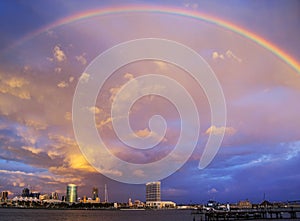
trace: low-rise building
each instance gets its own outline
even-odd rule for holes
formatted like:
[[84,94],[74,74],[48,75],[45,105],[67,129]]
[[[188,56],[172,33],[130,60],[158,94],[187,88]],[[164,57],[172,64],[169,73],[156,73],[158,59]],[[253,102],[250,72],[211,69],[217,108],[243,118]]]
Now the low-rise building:
[[238,208],[241,209],[251,209],[252,207],[252,203],[248,200],[242,200],[244,201],[239,201],[237,205]]
[[160,209],[175,208],[176,208],[176,203],[175,203],[171,201],[150,201],[146,202],[146,207],[151,208]]

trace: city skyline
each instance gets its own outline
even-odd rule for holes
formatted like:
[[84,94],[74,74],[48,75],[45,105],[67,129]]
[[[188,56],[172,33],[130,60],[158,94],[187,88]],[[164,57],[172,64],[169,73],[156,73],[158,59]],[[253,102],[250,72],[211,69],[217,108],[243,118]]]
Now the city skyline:
[[[65,194],[60,195],[56,192],[47,193],[42,191],[33,191],[26,187],[22,189],[21,193],[15,195],[10,197],[8,196],[9,190],[1,191],[0,201],[5,202],[15,200],[25,201],[36,200],[44,201],[53,200],[57,200],[62,202],[66,202],[70,204],[77,203],[111,203],[118,203],[122,204],[127,203],[131,208],[133,205],[133,200],[139,204],[147,207],[158,208],[162,208],[155,204],[161,203],[161,205],[168,204],[168,205],[173,204],[175,206],[170,208],[176,208],[176,203],[171,201],[161,200],[161,181],[157,181],[153,182],[149,182],[145,184],[145,199],[143,202],[142,200],[129,197],[127,202],[110,202],[105,198],[106,190],[103,194],[104,198],[100,198],[97,187],[92,187],[91,190],[92,190],[90,194],[85,194],[80,197],[77,193],[77,184],[67,184]],[[250,208],[252,204],[259,205],[257,204],[264,205],[269,203],[272,204],[284,204],[295,203],[295,206],[299,204],[300,200],[271,201],[271,202],[267,199],[265,193],[261,202],[252,202],[247,198],[235,202],[223,201],[225,202],[220,202],[210,199],[204,203],[196,203],[190,202],[187,204],[183,204],[183,206],[188,205],[206,205],[209,207],[214,207],[219,204],[221,205],[230,204],[234,205],[235,204],[241,208]]]
[[[72,111],[73,99],[78,83],[90,77],[83,72],[99,54],[121,43],[142,38],[166,39],[187,46],[201,56],[214,72],[223,90],[227,111],[227,123],[224,128],[211,124],[210,102],[205,92],[185,70],[173,64],[162,61],[141,61],[128,64],[117,69],[107,80],[99,92],[95,106],[85,107],[95,118],[95,126],[112,156],[135,165],[141,165],[158,161],[169,155],[177,143],[181,128],[180,114],[172,102],[158,96],[146,96],[136,101],[129,113],[130,124],[135,134],[126,134],[131,138],[136,135],[144,139],[150,134],[149,118],[159,113],[165,120],[167,127],[165,135],[155,147],[141,150],[123,143],[114,131],[110,107],[123,85],[147,74],[159,74],[176,79],[192,97],[199,114],[200,126],[197,144],[191,156],[178,170],[162,180],[161,200],[170,200],[179,203],[204,203],[211,199],[222,202],[236,202],[247,199],[253,202],[261,202],[265,197],[271,201],[300,200],[300,178],[299,174],[300,142],[299,130],[300,96],[300,4],[298,0],[284,1],[231,1],[227,4],[217,1],[176,0],[163,2],[157,1],[88,1],[84,3],[79,1],[37,1],[31,0],[22,2],[14,1],[0,1],[0,23],[2,28],[0,38],[0,191],[8,191],[8,197],[19,194],[25,188],[49,193],[56,192],[61,196],[66,194],[66,186],[70,183],[77,184],[79,196],[92,195],[92,188],[96,186],[95,194],[103,200],[127,202],[128,198],[145,200],[145,184],[138,185],[118,182],[103,175],[124,176],[117,167],[95,169],[92,165],[93,159],[84,156],[77,142],[73,126]],[[218,135],[223,131],[225,135],[218,152],[210,164],[204,169],[197,168],[209,136]],[[139,95],[137,90],[123,95],[124,100]],[[144,177],[144,171],[137,170],[131,176]],[[158,84],[152,87],[159,92],[162,88]],[[188,135],[192,132],[188,129],[182,132]]]

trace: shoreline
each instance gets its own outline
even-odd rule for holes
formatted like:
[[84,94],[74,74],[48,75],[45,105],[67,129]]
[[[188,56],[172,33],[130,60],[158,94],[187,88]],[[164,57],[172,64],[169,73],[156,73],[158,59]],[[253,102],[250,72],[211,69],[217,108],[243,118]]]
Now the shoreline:
[[177,210],[181,211],[182,210],[189,210],[193,211],[195,209],[187,209],[169,208],[158,209],[148,208],[124,208],[96,208],[78,207],[80,208],[72,207],[68,208],[50,207],[14,207],[10,206],[12,207],[0,207],[0,211],[2,209],[19,209],[24,210],[28,209],[39,210],[93,210],[112,211],[164,211]]

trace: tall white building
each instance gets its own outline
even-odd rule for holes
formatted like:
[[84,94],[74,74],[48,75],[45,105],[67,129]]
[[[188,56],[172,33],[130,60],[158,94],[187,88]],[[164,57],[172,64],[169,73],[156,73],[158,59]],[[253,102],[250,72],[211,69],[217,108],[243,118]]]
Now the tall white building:
[[155,181],[157,182],[152,182],[146,183],[146,202],[157,201],[161,201],[161,182],[159,181]]
[[168,208],[176,208],[176,203],[175,203],[171,201],[161,201],[161,182],[159,181],[155,181],[157,182],[152,182],[146,183],[146,207],[159,209]]

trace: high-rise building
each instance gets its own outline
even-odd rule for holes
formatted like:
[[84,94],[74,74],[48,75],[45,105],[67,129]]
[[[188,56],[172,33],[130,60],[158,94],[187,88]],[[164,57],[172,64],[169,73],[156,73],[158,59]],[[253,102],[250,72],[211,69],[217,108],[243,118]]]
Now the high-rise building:
[[66,201],[72,203],[77,201],[77,186],[74,184],[68,184],[67,187],[66,197]]
[[30,190],[28,188],[24,188],[22,191],[22,197],[30,197]]
[[92,200],[96,200],[98,197],[98,188],[94,187],[93,186],[92,195]]
[[0,197],[1,201],[6,201],[8,198],[8,191],[2,191],[1,194],[1,199]]
[[58,200],[59,196],[58,198],[58,193],[56,192],[52,192],[51,195],[51,199]]
[[155,181],[157,182],[150,182],[146,184],[146,202],[157,201],[161,201],[161,182],[159,181]]
[[107,185],[105,184],[104,198],[104,202],[107,203],[108,201],[108,196]]

